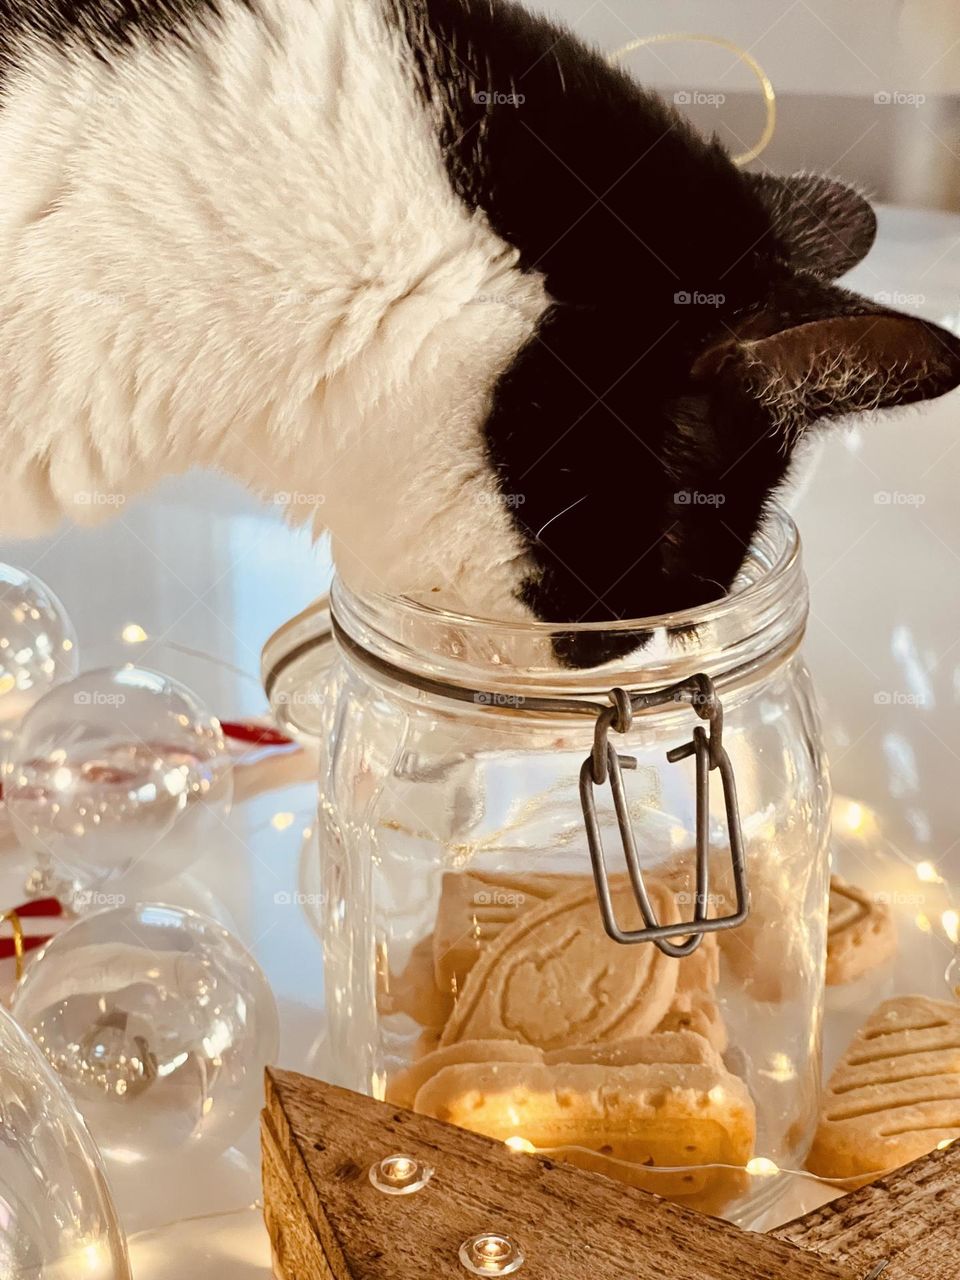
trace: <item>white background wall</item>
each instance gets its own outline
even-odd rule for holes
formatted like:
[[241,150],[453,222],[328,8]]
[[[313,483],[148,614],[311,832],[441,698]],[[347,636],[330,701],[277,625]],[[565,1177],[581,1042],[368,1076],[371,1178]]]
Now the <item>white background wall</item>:
[[[779,172],[808,168],[834,172],[860,184],[877,198],[900,204],[952,208],[960,205],[960,5],[953,0],[717,0],[523,0],[529,8],[560,18],[581,36],[612,52],[637,37],[666,32],[699,32],[723,36],[748,49],[770,75],[778,94],[780,119],[776,137],[761,164]],[[690,111],[698,128],[717,133],[735,150],[743,150],[758,137],[764,121],[758,86],[750,72],[726,51],[690,43],[645,48],[630,54],[627,64],[639,79],[671,96],[678,90],[700,89],[724,95],[724,102]],[[875,101],[877,95],[889,95],[894,101]]]

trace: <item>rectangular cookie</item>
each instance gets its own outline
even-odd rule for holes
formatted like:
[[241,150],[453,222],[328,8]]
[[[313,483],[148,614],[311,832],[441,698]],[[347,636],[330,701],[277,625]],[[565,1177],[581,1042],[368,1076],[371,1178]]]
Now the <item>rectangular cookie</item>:
[[586,1064],[612,1066],[632,1066],[661,1063],[712,1066],[720,1073],[726,1070],[718,1053],[699,1035],[688,1031],[658,1032],[654,1034],[609,1044],[569,1047],[543,1054],[542,1061],[549,1066],[560,1064]]
[[[576,1148],[557,1152],[564,1158],[664,1196],[703,1196],[718,1176],[726,1183],[728,1171],[700,1167],[706,1165],[743,1166],[753,1156],[756,1126],[754,1105],[743,1083],[715,1064],[653,1063],[621,1067],[586,1063],[501,1063],[452,1065],[441,1070],[418,1091],[415,1110],[501,1140],[520,1135],[539,1149]],[[665,1172],[652,1172],[659,1165]]]
[[449,1066],[465,1063],[514,1062],[529,1062],[543,1064],[543,1053],[534,1047],[501,1040],[497,1041],[464,1041],[448,1047],[435,1049],[392,1076],[387,1085],[386,1100],[408,1109],[415,1109],[415,1100],[420,1089],[441,1070]]

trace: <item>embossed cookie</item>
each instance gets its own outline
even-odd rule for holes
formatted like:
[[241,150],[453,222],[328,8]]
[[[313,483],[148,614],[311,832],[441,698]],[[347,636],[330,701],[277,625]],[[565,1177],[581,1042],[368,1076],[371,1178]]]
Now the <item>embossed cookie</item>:
[[[684,1197],[704,1194],[719,1171],[694,1166],[717,1164],[743,1166],[753,1155],[756,1127],[754,1105],[742,1081],[713,1064],[661,1062],[621,1067],[589,1063],[452,1065],[438,1072],[416,1095],[417,1111],[501,1140],[520,1134],[538,1148],[586,1148],[557,1153],[573,1163],[602,1172],[664,1195]],[[656,1165],[679,1171],[656,1173]]]
[[828,985],[838,985],[854,981],[891,958],[897,951],[896,925],[890,908],[859,888],[834,875],[831,880],[829,911],[826,980]]
[[459,872],[444,874],[433,940],[433,953],[437,986],[444,991],[459,992],[483,949],[495,942],[500,933],[542,902],[559,894],[586,888],[593,878],[585,875],[570,876],[556,873],[502,874],[497,875],[480,872]]
[[[654,946],[621,946],[607,937],[600,924],[595,890],[592,886],[542,902],[500,933],[471,971],[441,1039],[443,1046],[466,1040],[510,1039],[545,1049],[622,1040],[651,1033],[668,1012],[676,990],[678,965]],[[676,904],[672,894],[660,884],[650,886],[651,900],[661,922],[676,922]],[[620,918],[630,922],[638,913],[630,890],[619,889],[614,893]]]
[[919,996],[906,996],[884,1002],[861,1028],[831,1077],[823,1099],[820,1122],[806,1166],[823,1178],[869,1179],[931,1152],[942,1141],[960,1138],[960,1006]]
[[[520,874],[473,872],[459,872],[444,875],[433,943],[433,950],[437,984],[441,991],[459,991],[482,951],[497,939],[503,930],[542,902],[565,892],[585,891],[595,883],[589,874],[537,873]],[[678,996],[688,993],[699,997],[712,992],[719,979],[719,949],[717,935],[709,933],[692,956],[674,962],[678,965],[677,988]],[[689,877],[685,875],[666,882],[677,892],[682,890]],[[627,889],[626,876],[613,876],[613,887]],[[682,1002],[677,1013],[690,1012],[690,1001]],[[718,1015],[714,1005],[712,1024]],[[597,930],[602,928],[598,915]]]

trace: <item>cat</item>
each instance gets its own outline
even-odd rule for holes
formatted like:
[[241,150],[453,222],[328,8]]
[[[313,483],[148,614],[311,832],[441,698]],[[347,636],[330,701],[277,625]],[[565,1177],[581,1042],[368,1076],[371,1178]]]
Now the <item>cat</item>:
[[[570,33],[506,0],[43,0],[0,0],[0,432],[5,460],[0,519],[7,533],[33,533],[67,516],[91,519],[168,475],[197,465],[222,469],[331,534],[337,566],[350,583],[488,617],[597,622],[696,607],[727,591],[800,443],[816,423],[935,398],[960,384],[960,339],[933,324],[879,306],[833,283],[870,250],[877,224],[867,200],[832,177],[749,175],[666,105]],[[604,653],[568,646],[563,657],[573,665],[602,661]]]

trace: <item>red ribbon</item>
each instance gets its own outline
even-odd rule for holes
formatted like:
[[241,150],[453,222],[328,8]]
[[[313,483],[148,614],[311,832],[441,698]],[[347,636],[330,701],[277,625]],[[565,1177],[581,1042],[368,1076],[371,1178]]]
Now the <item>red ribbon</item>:
[[[13,913],[20,921],[30,918],[60,918],[63,914],[63,905],[56,898],[46,898],[31,901],[15,908]],[[23,934],[21,940],[22,952],[29,952],[40,948],[50,941],[52,935],[33,935]],[[0,960],[15,958],[17,954],[17,940],[9,937],[0,937]]]
[[249,721],[237,722],[220,721],[225,736],[233,740],[262,747],[286,747],[295,745],[294,740],[273,727]]
[[[25,934],[22,939],[22,948],[23,952],[33,951],[42,947],[51,940],[52,935],[38,936]],[[0,961],[16,957],[16,945],[13,938],[0,938]]]

